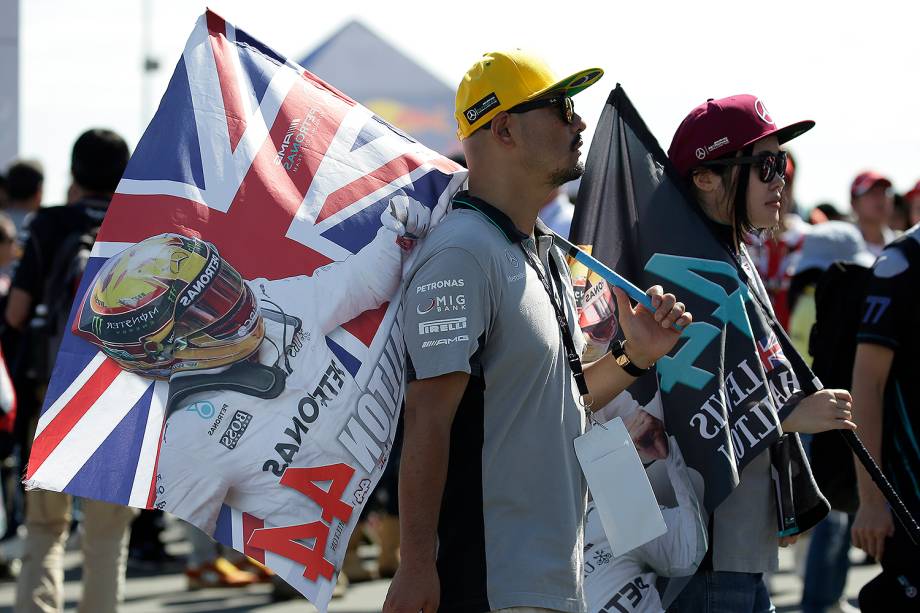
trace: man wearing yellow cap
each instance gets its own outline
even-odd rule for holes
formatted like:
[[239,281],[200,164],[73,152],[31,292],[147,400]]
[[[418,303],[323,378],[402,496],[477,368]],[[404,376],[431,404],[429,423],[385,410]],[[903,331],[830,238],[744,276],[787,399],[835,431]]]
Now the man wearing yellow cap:
[[605,405],[674,345],[678,335],[669,326],[689,323],[690,317],[673,296],[652,288],[655,313],[631,307],[624,293],[618,293],[619,322],[628,340],[626,346],[583,369],[578,357],[585,344],[576,322],[572,287],[563,258],[537,215],[552,189],[581,175],[580,150],[585,123],[574,111],[571,97],[600,79],[603,71],[595,67],[558,80],[542,60],[519,50],[485,54],[466,74],[457,91],[455,116],[469,170],[469,189],[458,194],[446,219],[428,235],[409,274],[402,298],[405,338],[410,367],[405,413],[405,435],[400,478],[401,564],[384,605],[385,613],[513,611],[552,610],[579,613],[585,610],[582,586],[583,535],[586,489],[574,452],[573,440],[584,431],[585,416],[578,396],[589,396],[597,408]]

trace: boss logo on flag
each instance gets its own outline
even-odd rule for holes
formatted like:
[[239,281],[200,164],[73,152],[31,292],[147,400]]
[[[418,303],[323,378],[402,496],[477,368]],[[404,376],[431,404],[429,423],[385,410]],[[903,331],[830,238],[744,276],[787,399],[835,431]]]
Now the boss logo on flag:
[[238,409],[235,413],[227,429],[222,436],[220,440],[220,444],[231,450],[236,447],[240,439],[245,432],[252,420],[252,415]]
[[467,327],[467,317],[462,317],[458,318],[453,318],[419,323],[419,335],[426,335],[443,332],[448,332],[462,329]]
[[500,105],[500,103],[495,93],[491,93],[484,98],[476,103],[465,111],[464,114],[469,124],[471,125],[476,122],[476,120],[492,109]]

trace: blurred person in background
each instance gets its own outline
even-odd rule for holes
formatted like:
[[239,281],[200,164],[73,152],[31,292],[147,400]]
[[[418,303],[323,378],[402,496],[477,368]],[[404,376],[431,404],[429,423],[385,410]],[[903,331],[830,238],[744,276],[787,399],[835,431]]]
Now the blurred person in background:
[[814,207],[809,214],[808,222],[814,226],[827,221],[847,221],[847,216],[842,213],[833,203],[827,202],[822,202]]
[[0,210],[0,298],[5,299],[9,291],[11,280],[11,274],[12,266],[18,257],[19,253],[17,246],[17,231],[14,223],[8,214]]
[[[920,329],[917,325],[918,303],[920,299],[920,223],[885,248],[873,267],[866,291],[853,372],[854,419],[859,425],[860,436],[869,452],[880,461],[882,469],[909,511],[916,517],[920,516],[920,486],[917,481],[920,470],[920,354],[916,351],[920,342]],[[859,595],[860,610],[866,612],[887,611],[917,611],[920,598],[920,547],[912,543],[899,522],[895,522],[885,499],[865,470],[858,465],[859,506],[852,529],[852,543],[882,563],[882,573],[864,586]]]
[[6,209],[8,205],[9,201],[9,197],[8,184],[7,179],[5,174],[0,173],[0,209]]
[[[0,350],[0,430],[0,538],[14,535],[19,523],[19,483],[21,471],[14,457],[16,441],[14,431],[16,412],[15,392],[10,378],[5,354]],[[10,282],[9,270],[18,255],[15,226],[9,216],[0,210],[0,304],[4,304],[9,290]],[[8,578],[12,576],[8,560],[0,553],[0,578]]]
[[798,207],[794,199],[794,181],[796,166],[793,156],[786,151],[785,187],[781,195],[781,206],[778,226],[767,230],[762,239],[756,239],[749,250],[772,303],[777,319],[783,328],[788,330],[790,309],[788,302],[788,295],[791,273],[804,239],[810,227],[798,214]]
[[836,261],[853,262],[869,269],[875,259],[869,251],[861,234],[851,223],[843,221],[828,221],[820,224],[811,230],[804,240],[800,255],[792,271],[788,299],[791,314],[789,329],[791,339],[796,348],[811,367],[812,359],[809,352],[809,337],[812,326],[815,322],[815,289],[825,270]]
[[907,205],[908,213],[910,221],[909,225],[912,227],[920,222],[920,181],[918,181],[913,188],[906,193],[903,197]]
[[[826,386],[849,388],[856,343],[856,329],[862,303],[862,293],[852,290],[860,282],[843,275],[861,275],[863,286],[874,258],[868,251],[859,230],[848,221],[827,221],[813,228],[806,237],[790,285],[790,336],[796,348]],[[804,613],[825,613],[854,611],[842,597],[850,564],[848,556],[850,545],[849,531],[854,509],[848,502],[838,503],[842,488],[855,495],[852,454],[842,438],[832,432],[802,436],[817,483],[834,509],[813,530],[803,549],[805,557],[801,607]],[[843,484],[832,477],[841,474],[849,470],[849,479]],[[820,286],[821,310],[816,305],[816,290]],[[828,348],[823,341],[827,336],[835,344]],[[846,340],[848,351],[836,344]],[[828,291],[836,292],[828,298]]]
[[[55,271],[67,269],[78,275],[83,272],[67,265],[75,261],[76,248],[89,249],[128,161],[130,149],[121,137],[110,130],[92,129],[80,135],[73,146],[71,162],[72,183],[67,206],[43,208],[35,214],[27,228],[24,254],[15,274],[5,312],[6,325],[30,334],[21,345],[30,351],[29,358],[19,362],[21,367],[40,373],[33,382],[39,396],[28,412],[20,409],[19,423],[24,423],[24,444],[31,444],[52,364],[34,365],[31,360],[44,350],[38,345],[51,346],[51,335],[32,318],[38,305],[70,304],[62,294],[52,302],[51,296],[65,292],[75,293],[77,279],[72,277],[54,279]],[[15,611],[20,612],[55,612],[63,609],[63,553],[72,517],[72,496],[57,492],[34,490],[26,492],[26,535],[21,569],[17,584]],[[110,613],[116,611],[124,591],[129,526],[136,513],[136,509],[83,498],[83,592],[78,611],[85,613]]]
[[267,568],[255,562],[247,569],[239,568],[245,564],[235,564],[223,554],[224,548],[201,530],[188,522],[181,521],[186,540],[191,544],[191,551],[188,558],[185,572],[188,590],[194,590],[212,588],[243,587],[257,583],[270,581],[272,574]]
[[539,212],[538,217],[553,231],[564,238],[568,238],[574,211],[574,206],[570,200],[566,190],[566,186],[561,186],[554,189],[551,193],[548,201]]
[[44,174],[41,164],[34,160],[19,160],[12,163],[6,173],[9,197],[9,201],[4,210],[10,217],[15,225],[17,233],[22,230],[28,217],[38,210],[42,202]]
[[851,206],[855,218],[855,222],[867,244],[869,250],[874,256],[878,256],[887,244],[896,238],[895,234],[888,225],[893,209],[893,199],[892,182],[886,177],[875,171],[864,171],[855,178],[851,185]]
[[[21,519],[21,498],[19,494],[20,468],[16,458],[15,413],[11,413],[0,418],[0,489],[3,493],[4,507],[6,514],[6,529],[0,532],[0,539],[8,538],[15,535]],[[0,173],[0,313],[5,307],[6,297],[9,290],[13,268],[21,252],[19,246],[17,229],[10,216],[6,212],[10,203],[8,182],[5,174]],[[5,363],[7,356],[15,356],[15,345],[8,347],[9,336],[0,326],[0,342]],[[8,566],[5,561],[0,563],[0,576],[9,576]]]

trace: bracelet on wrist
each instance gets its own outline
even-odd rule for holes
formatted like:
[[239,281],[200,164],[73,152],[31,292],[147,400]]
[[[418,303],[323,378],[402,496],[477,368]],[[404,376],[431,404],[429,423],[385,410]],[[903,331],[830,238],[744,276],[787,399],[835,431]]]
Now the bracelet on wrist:
[[635,377],[640,377],[650,371],[654,365],[653,363],[646,367],[642,367],[634,362],[626,352],[627,341],[615,341],[611,347],[611,352],[617,364],[629,375]]

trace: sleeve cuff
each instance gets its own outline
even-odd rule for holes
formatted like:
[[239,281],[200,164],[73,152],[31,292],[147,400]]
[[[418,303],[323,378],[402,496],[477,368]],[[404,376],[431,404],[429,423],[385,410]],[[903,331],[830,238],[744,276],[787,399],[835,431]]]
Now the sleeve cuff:
[[885,336],[867,333],[861,333],[856,336],[857,344],[863,343],[879,345],[895,350],[899,348],[900,344],[897,340]]
[[798,405],[805,396],[804,392],[795,392],[789,399],[778,411],[778,417],[781,424],[798,406]]

